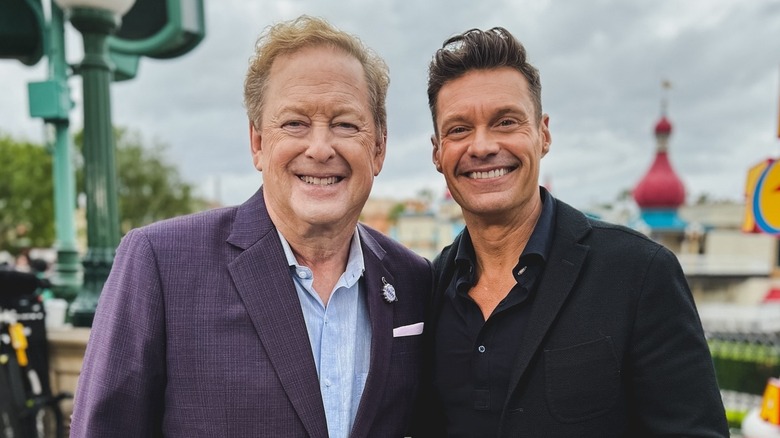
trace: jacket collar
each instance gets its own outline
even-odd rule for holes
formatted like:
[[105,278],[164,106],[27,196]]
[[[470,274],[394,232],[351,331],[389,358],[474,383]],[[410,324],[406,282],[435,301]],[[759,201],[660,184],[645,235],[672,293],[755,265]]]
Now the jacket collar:
[[255,194],[237,208],[230,234],[227,239],[227,242],[242,249],[246,249],[252,246],[259,240],[275,229],[267,210],[264,199],[263,189],[261,186],[255,193]]
[[284,390],[310,436],[327,436],[327,424],[315,365],[301,308],[279,238],[265,206],[262,188],[247,201],[238,207],[228,242],[244,250],[227,266],[241,300],[246,308],[253,325]]
[[[283,387],[310,436],[327,436],[327,426],[318,379],[303,315],[280,239],[266,209],[262,186],[254,195],[237,209],[232,230],[226,242],[244,250],[228,267],[239,294],[246,307],[253,324]],[[378,413],[388,380],[392,347],[393,316],[395,305],[385,302],[382,296],[382,286],[386,283],[394,284],[394,278],[384,265],[385,250],[364,226],[359,223],[358,228],[365,267],[364,282],[361,286],[366,294],[372,330],[372,340],[369,372],[352,431],[350,436],[367,436]]]
[[509,383],[510,390],[508,394],[516,387],[526,370],[531,359],[536,353],[556,317],[574,286],[589,251],[589,246],[580,243],[593,229],[584,214],[565,203],[555,200],[557,211],[550,257],[540,282],[535,300],[533,301],[526,332],[521,342],[518,354]]
[[[369,315],[371,321],[372,335],[369,372],[350,437],[357,437],[369,436],[372,424],[377,415],[387,387],[393,338],[393,317],[396,305],[385,301],[382,294],[382,288],[385,283],[393,284],[395,280],[391,273],[387,269],[384,262],[386,251],[374,238],[363,225],[359,223],[358,228],[360,235],[366,269],[362,286],[367,300]],[[404,298],[400,295],[399,300]]]

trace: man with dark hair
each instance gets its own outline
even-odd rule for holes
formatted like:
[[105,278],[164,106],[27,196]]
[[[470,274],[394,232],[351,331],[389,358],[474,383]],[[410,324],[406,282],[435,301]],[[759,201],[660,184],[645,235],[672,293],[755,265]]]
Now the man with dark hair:
[[122,240],[110,275],[101,294],[74,403],[71,437],[401,437],[407,432],[421,376],[423,317],[433,281],[430,263],[379,232],[357,222],[385,158],[387,129],[385,103],[389,77],[386,64],[358,39],[317,18],[304,16],[269,27],[259,40],[244,83],[251,155],[256,168],[263,173],[263,187],[244,204],[172,219],[131,231]]
[[427,327],[435,341],[432,349],[433,395],[440,405],[447,437],[634,437],[655,436],[726,437],[729,433],[710,355],[693,299],[676,257],[667,249],[631,229],[594,220],[554,197],[538,184],[540,162],[550,149],[549,115],[542,113],[540,73],[527,61],[524,47],[505,29],[498,27],[485,31],[474,29],[448,39],[434,56],[429,69],[428,95],[434,126],[432,162],[444,176],[452,196],[462,208],[467,229],[434,260],[438,279],[434,300],[434,316]]

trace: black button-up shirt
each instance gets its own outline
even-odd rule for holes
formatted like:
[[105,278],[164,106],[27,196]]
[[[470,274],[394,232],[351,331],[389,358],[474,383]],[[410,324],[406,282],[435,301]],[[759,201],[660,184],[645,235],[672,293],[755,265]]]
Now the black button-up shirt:
[[549,254],[555,217],[554,202],[545,189],[540,188],[543,204],[541,214],[525,248],[512,272],[517,282],[486,320],[477,304],[467,295],[475,283],[476,258],[468,230],[464,231],[455,255],[456,271],[446,290],[435,334],[435,375],[434,384],[447,414],[447,437],[481,437],[496,436],[501,413],[507,396],[509,381],[528,317],[531,302]]

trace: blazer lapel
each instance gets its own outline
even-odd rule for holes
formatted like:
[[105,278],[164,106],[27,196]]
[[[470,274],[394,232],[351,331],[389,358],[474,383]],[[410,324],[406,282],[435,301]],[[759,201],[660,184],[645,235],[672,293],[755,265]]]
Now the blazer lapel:
[[[366,296],[372,332],[370,362],[369,372],[350,437],[361,437],[368,436],[372,423],[378,412],[380,402],[387,383],[387,377],[390,367],[390,361],[393,338],[393,322],[394,304],[384,301],[382,294],[383,278],[388,284],[393,284],[393,278],[382,263],[385,251],[359,224],[365,266],[365,270],[362,288]],[[403,299],[403,291],[397,291],[399,295],[399,300]]]
[[554,230],[555,235],[550,252],[549,261],[537,290],[532,306],[526,331],[522,339],[518,356],[509,383],[510,390],[504,405],[505,408],[511,394],[525,372],[531,359],[537,351],[550,327],[573,287],[589,250],[588,246],[578,243],[590,229],[590,225],[582,214],[565,204],[557,200],[557,218]]
[[228,242],[246,250],[227,266],[240,296],[280,381],[292,404],[310,436],[327,436],[327,424],[319,386],[319,382],[302,311],[277,233],[266,210],[261,188],[255,196],[239,207]]

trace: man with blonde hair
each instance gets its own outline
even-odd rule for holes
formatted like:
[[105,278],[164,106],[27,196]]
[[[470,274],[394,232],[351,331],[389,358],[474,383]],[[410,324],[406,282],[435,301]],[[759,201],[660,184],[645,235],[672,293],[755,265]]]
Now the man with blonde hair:
[[271,26],[259,40],[244,85],[252,159],[256,168],[263,173],[263,186],[245,204],[173,219],[131,231],[120,244],[114,267],[101,295],[75,400],[71,436],[264,437],[402,437],[407,431],[420,378],[424,304],[433,284],[430,263],[378,232],[357,222],[387,152],[385,99],[389,80],[386,64],[354,37],[317,18],[303,17]]

